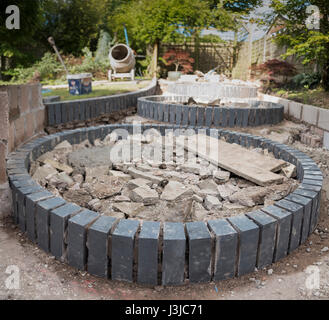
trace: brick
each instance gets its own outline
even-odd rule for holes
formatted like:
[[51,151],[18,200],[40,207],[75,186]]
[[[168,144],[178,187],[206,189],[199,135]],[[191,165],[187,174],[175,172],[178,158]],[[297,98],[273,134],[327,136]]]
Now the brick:
[[189,124],[190,126],[194,126],[196,125],[197,109],[197,108],[193,106],[191,107],[190,105],[189,110]]
[[43,187],[36,185],[32,186],[26,186],[18,188],[17,189],[16,198],[17,202],[16,207],[17,205],[17,211],[18,225],[21,231],[24,232],[26,231],[26,213],[25,215],[26,209],[26,205],[25,196],[31,194],[39,192],[41,192]]
[[142,284],[153,285],[158,285],[158,254],[160,227],[160,223],[156,222],[149,222],[145,221],[142,226],[141,231],[139,235],[138,242],[138,263],[137,282]]
[[176,106],[174,105],[169,105],[169,122],[173,124],[177,123],[176,122],[176,118],[175,120],[176,114]]
[[112,280],[123,280],[129,282],[133,282],[133,268],[134,254],[135,238],[137,231],[139,227],[139,222],[135,220],[121,220],[114,231],[112,235],[111,269]]
[[50,235],[49,231],[50,223],[50,211],[65,204],[65,200],[62,198],[52,198],[39,202],[36,206],[36,222],[37,242],[39,247],[48,253],[49,251],[49,243]]
[[303,244],[307,239],[309,235],[311,219],[312,209],[312,199],[308,198],[309,197],[304,197],[297,193],[293,193],[288,195],[285,199],[303,206],[303,217],[302,226],[301,239],[300,243]]
[[257,259],[257,268],[259,269],[263,268],[272,264],[274,256],[275,243],[276,237],[277,221],[270,216],[259,210],[246,214],[248,218],[252,220],[259,226],[260,230],[260,238],[259,249]]
[[109,274],[109,236],[112,229],[115,223],[116,219],[112,217],[102,216],[89,228],[88,233],[88,260],[87,269],[90,274],[94,275],[99,277],[108,278]]
[[259,227],[244,215],[232,217],[227,219],[238,232],[239,245],[238,258],[238,266],[237,275],[239,276],[243,275],[247,273],[253,272],[256,266],[258,244],[259,240]]
[[215,127],[219,127],[221,122],[221,109],[218,107],[214,107],[213,110],[214,115],[213,116],[213,123]]
[[213,109],[215,108],[211,107],[207,107],[205,111],[205,124],[208,128],[209,127],[213,124]]
[[322,181],[311,179],[313,180],[309,179],[303,179],[302,183],[305,184],[307,184],[317,186],[322,187],[323,183]]
[[36,109],[38,109],[42,103],[41,100],[41,85],[37,84],[33,85],[32,84],[30,88],[31,92],[31,110]]
[[[189,106],[183,106],[182,109],[182,114],[183,112],[182,119],[182,124],[183,126],[187,126],[189,123]],[[328,149],[329,147],[329,142],[328,144]]]
[[275,205],[292,213],[292,226],[291,231],[289,248],[288,252],[290,253],[295,250],[297,249],[300,244],[303,218],[304,210],[303,206],[284,199],[277,202],[275,202]]
[[66,249],[67,245],[66,236],[68,221],[71,217],[79,212],[81,208],[74,204],[68,203],[60,207],[52,210],[51,209],[50,216],[50,251],[53,256],[57,259],[65,259]]
[[162,275],[162,285],[175,285],[182,284],[184,280],[185,256],[186,245],[186,241],[184,227],[183,223],[176,223],[166,222],[164,224],[163,247]]
[[213,281],[217,281],[234,277],[236,272],[237,246],[238,248],[238,234],[236,230],[225,220],[213,220],[208,222],[209,227],[215,237],[214,277]]
[[192,222],[186,224],[187,235],[188,239],[189,251],[189,279],[192,283],[205,282],[209,282],[211,279],[211,259],[212,241],[211,236],[207,227],[204,222]]
[[68,262],[70,266],[77,268],[81,270],[85,270],[87,261],[87,249],[86,245],[87,235],[87,229],[99,216],[98,214],[92,211],[88,210],[84,210],[68,220],[68,244],[67,248],[68,258]]
[[26,226],[26,230],[27,236],[32,242],[36,242],[37,237],[36,224],[36,206],[39,201],[41,201],[54,197],[53,194],[47,191],[42,191],[37,193],[26,195],[25,199],[26,203],[25,212]]
[[288,211],[275,206],[270,206],[262,209],[266,214],[268,214],[277,220],[278,220],[276,241],[274,255],[274,263],[281,259],[288,255],[288,251],[289,245],[292,220],[292,213]]

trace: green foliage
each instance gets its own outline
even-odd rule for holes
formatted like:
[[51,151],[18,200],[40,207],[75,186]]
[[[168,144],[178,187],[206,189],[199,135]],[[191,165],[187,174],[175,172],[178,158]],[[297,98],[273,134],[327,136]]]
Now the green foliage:
[[310,4],[310,1],[306,0],[292,0],[284,2],[280,0],[271,0],[271,5],[274,11],[274,15],[278,15],[285,17],[284,22],[285,31],[276,38],[277,43],[288,47],[287,51],[283,58],[294,55],[301,59],[302,63],[306,65],[312,63],[317,63],[321,70],[322,84],[325,89],[329,91],[329,21],[328,0],[313,0],[311,4],[318,6],[321,14],[320,30],[309,30],[306,25],[306,21],[308,17],[306,9]]
[[318,73],[311,73],[309,74],[305,73],[301,73],[303,74],[299,74],[292,78],[290,85],[290,88],[295,89],[303,89],[301,88],[309,89],[313,89],[319,86],[319,85],[321,81],[321,75]]
[[41,79],[55,79],[64,72],[64,68],[62,66],[57,60],[56,55],[51,53],[47,52],[40,61],[36,62],[32,67],[28,68],[16,68],[7,72],[9,74],[13,77],[11,81],[26,81],[31,79],[35,73],[35,72],[39,72]]

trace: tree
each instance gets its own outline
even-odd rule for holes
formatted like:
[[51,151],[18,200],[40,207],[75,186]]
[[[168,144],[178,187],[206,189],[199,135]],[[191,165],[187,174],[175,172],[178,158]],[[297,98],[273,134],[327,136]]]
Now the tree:
[[314,25],[316,29],[312,29],[308,28],[306,22],[310,15],[307,11],[307,8],[311,3],[307,0],[291,0],[287,1],[271,0],[271,6],[273,10],[273,15],[279,15],[285,18],[284,27],[284,32],[278,35],[276,39],[277,43],[288,47],[287,51],[283,57],[285,58],[294,55],[300,58],[303,64],[316,63],[321,73],[322,85],[326,91],[329,91],[329,9],[327,0],[313,0],[312,4],[318,7],[320,11],[320,27],[318,30],[316,24]]
[[43,0],[42,3],[43,14],[46,22],[41,32],[46,40],[49,36],[53,36],[59,48],[63,53],[68,54],[79,55],[84,47],[92,47],[94,50],[96,47],[102,21],[102,17],[105,4],[104,0]]
[[188,52],[183,52],[185,51],[171,49],[166,52],[163,57],[167,66],[175,65],[175,72],[179,71],[180,66],[181,68],[183,73],[188,73],[193,71],[192,63],[193,64],[194,63],[194,59],[190,56]]
[[[25,64],[32,60],[34,55],[35,49],[39,45],[34,40],[39,29],[42,23],[42,18],[40,8],[40,0],[29,1],[9,0],[0,0],[0,66],[1,64],[0,76],[9,68],[14,64]],[[6,8],[10,5],[15,5],[19,7],[20,13],[20,29],[16,29],[8,30],[6,27],[6,20],[8,16],[6,13]]]

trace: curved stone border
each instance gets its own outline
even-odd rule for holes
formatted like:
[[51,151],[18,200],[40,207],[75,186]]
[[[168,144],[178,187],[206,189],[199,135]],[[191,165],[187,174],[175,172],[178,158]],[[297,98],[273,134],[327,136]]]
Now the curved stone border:
[[[85,270],[96,276],[151,285],[179,285],[188,279],[192,282],[203,282],[225,279],[253,272],[255,267],[262,268],[285,257],[303,243],[315,229],[318,219],[323,175],[313,160],[306,155],[285,145],[257,136],[218,129],[206,129],[208,136],[214,132],[231,143],[267,149],[278,158],[285,160],[297,166],[297,176],[301,183],[298,189],[284,199],[271,206],[249,213],[229,218],[205,222],[177,223],[140,222],[135,220],[117,220],[111,217],[101,216],[97,213],[67,202],[40,187],[28,173],[30,163],[65,139],[74,145],[88,138],[91,143],[98,138],[103,138],[116,129],[125,129],[131,134],[134,126],[126,124],[85,128],[58,133],[29,142],[10,155],[7,163],[7,167],[13,202],[13,218],[27,237],[45,251],[81,270]],[[195,129],[199,128],[158,125],[141,125],[141,132],[155,127],[163,136],[166,129]]]
[[69,101],[56,102],[50,103],[45,103],[47,119],[47,125],[50,126],[64,124],[76,121],[85,121],[94,119],[102,115],[111,114],[116,112],[125,110],[132,107],[136,107],[138,98],[141,97],[155,94],[157,85],[157,80],[155,77],[149,86],[134,92],[132,92],[102,97],[93,98]]
[[[170,101],[181,102],[187,101],[188,97],[184,96],[152,96],[148,97],[138,98],[137,115],[147,118],[162,122],[186,126],[229,127],[244,127],[266,125],[274,125],[283,121],[284,115],[284,106],[270,102],[262,102],[254,100],[248,100],[252,107],[248,108],[215,107],[191,106],[176,104],[170,104]],[[268,108],[258,108],[259,103],[268,104]]]
[[168,86],[167,92],[172,94],[192,97],[205,96],[216,98],[246,98],[248,99],[253,98],[257,98],[258,94],[258,88],[254,86],[243,85],[235,84],[216,83],[208,82],[198,82],[194,83],[182,82],[177,82],[171,83]]

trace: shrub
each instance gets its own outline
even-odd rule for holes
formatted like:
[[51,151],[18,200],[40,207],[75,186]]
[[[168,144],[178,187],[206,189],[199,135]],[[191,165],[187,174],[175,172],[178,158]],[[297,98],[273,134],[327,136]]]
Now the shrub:
[[321,82],[321,75],[318,73],[301,73],[292,78],[290,83],[289,86],[291,89],[300,89],[304,88],[309,89],[313,89],[319,86]]
[[178,50],[171,49],[166,52],[162,58],[167,66],[175,65],[175,71],[179,71],[180,66],[181,68],[183,73],[186,73],[193,72],[193,68],[192,64],[194,63],[194,59],[190,56],[188,52],[186,52]]

